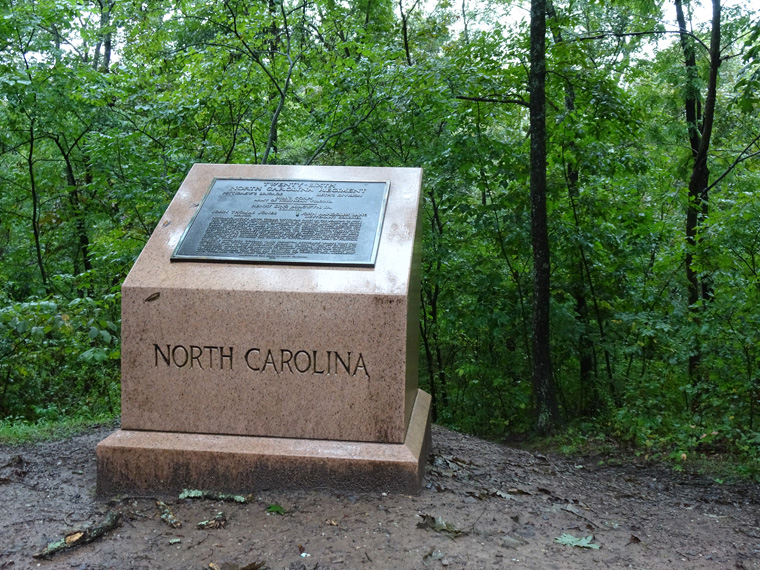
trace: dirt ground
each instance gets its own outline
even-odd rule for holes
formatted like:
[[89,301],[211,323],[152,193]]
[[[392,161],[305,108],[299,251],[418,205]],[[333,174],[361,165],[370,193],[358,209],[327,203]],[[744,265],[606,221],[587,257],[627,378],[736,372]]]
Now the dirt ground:
[[[92,569],[137,569],[302,570],[466,568],[567,569],[614,568],[639,569],[760,569],[760,490],[757,485],[733,486],[636,462],[613,466],[600,464],[598,459],[549,457],[491,443],[434,426],[433,447],[422,493],[418,497],[386,493],[357,494],[311,490],[295,492],[255,491],[247,504],[161,496],[182,526],[174,529],[161,519],[155,496],[98,501],[94,496],[96,476],[95,445],[114,429],[109,425],[64,441],[18,446],[0,446],[0,569],[53,568]],[[47,545],[84,527],[101,525],[110,509],[122,513],[120,525],[92,542],[55,555],[49,560],[32,557]],[[213,520],[221,511],[225,516],[221,528],[198,529],[197,522]]]

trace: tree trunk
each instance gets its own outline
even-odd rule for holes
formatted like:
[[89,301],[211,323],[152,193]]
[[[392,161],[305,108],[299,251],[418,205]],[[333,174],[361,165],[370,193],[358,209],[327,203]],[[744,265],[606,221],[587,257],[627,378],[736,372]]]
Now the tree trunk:
[[103,53],[103,61],[100,67],[100,71],[103,73],[109,73],[112,53],[112,33],[110,25],[111,13],[115,3],[114,1],[104,1],[101,7],[100,32],[103,43],[104,52]]
[[[71,153],[72,149],[65,149],[58,136],[52,138],[58,147],[64,161],[68,191],[69,202],[71,207],[75,225],[75,232],[77,236],[78,244],[78,253],[81,254],[84,272],[89,272],[92,268],[90,248],[90,242],[85,219],[86,209],[82,207],[73,165],[71,161]],[[75,258],[75,273],[78,273],[76,265],[76,255]],[[86,290],[82,293],[87,294]]]
[[34,169],[35,120],[33,117],[30,121],[29,133],[30,137],[29,144],[29,151],[27,159],[27,163],[30,180],[30,185],[32,197],[32,229],[34,238],[37,263],[43,285],[47,288],[47,276],[42,257],[39,221],[39,197],[36,184]]
[[398,0],[398,2],[402,24],[402,36],[404,49],[406,57],[406,61],[408,66],[412,66],[412,62],[408,37],[408,26],[407,21],[410,14],[416,4],[416,2],[408,14],[404,12],[403,0]]
[[560,419],[552,370],[550,346],[550,257],[547,222],[546,137],[545,112],[545,86],[546,64],[545,58],[546,0],[531,0],[530,62],[530,177],[531,233],[534,267],[533,338],[533,366],[532,383],[536,416],[536,427],[541,432],[549,432],[556,428]]
[[[720,65],[721,9],[720,0],[713,0],[713,10],[710,52],[710,67],[707,91],[701,122],[699,117],[700,105],[699,94],[697,90],[698,73],[693,42],[687,34],[686,24],[681,0],[675,0],[675,5],[688,83],[686,89],[685,110],[689,139],[693,160],[692,170],[689,183],[686,228],[687,252],[685,258],[685,266],[688,285],[688,297],[689,309],[693,321],[697,326],[701,320],[700,314],[713,295],[710,275],[705,272],[697,273],[694,257],[697,247],[702,240],[698,235],[706,223],[709,211],[709,170],[707,162],[714,119],[717,89],[717,78]],[[688,371],[690,383],[697,382],[701,374],[702,354],[701,340],[696,332],[692,352],[689,358]],[[699,404],[697,395],[692,407]]]
[[[575,302],[576,319],[580,326],[578,341],[580,399],[581,397],[580,413],[594,412],[600,404],[600,400],[594,376],[594,346],[589,334],[590,325],[587,305],[584,266],[585,253],[581,241],[578,247],[579,255],[577,262],[578,276],[576,281],[570,285],[570,290]],[[565,160],[565,179],[568,192],[568,197],[573,211],[576,230],[581,232],[579,217],[577,213],[576,202],[579,195],[578,183],[580,172],[574,160]],[[550,26],[553,39],[555,44],[563,44],[563,39],[552,0],[547,0],[547,15],[551,21]],[[567,78],[565,84],[565,102],[566,120],[571,120],[570,116],[575,110],[575,95],[574,86]],[[587,404],[586,394],[591,391],[591,403]],[[575,145],[574,140],[570,139],[569,144],[571,151]]]

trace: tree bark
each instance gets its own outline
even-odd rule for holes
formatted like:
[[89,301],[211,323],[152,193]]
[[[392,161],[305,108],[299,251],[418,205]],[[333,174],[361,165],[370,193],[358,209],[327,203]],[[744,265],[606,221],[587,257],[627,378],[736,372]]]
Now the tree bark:
[[[579,253],[577,279],[570,287],[575,303],[576,319],[580,326],[578,341],[579,367],[579,383],[581,391],[581,413],[591,412],[596,409],[600,402],[595,380],[592,375],[594,371],[594,347],[588,331],[590,328],[584,279],[585,255],[583,244],[579,242],[578,249]],[[574,159],[569,160],[562,158],[565,165],[565,178],[570,204],[573,211],[576,230],[580,233],[581,229],[576,204],[579,193],[578,185],[580,172]],[[551,19],[550,28],[555,45],[562,44],[564,40],[559,25],[553,2],[547,0],[547,16]],[[573,120],[570,116],[575,110],[575,97],[574,85],[566,78],[565,85],[565,102],[566,120]],[[585,405],[587,391],[591,391],[591,405]],[[570,149],[574,149],[575,143],[572,138],[569,142]],[[588,274],[589,282],[592,275]]]
[[546,64],[545,42],[546,26],[546,0],[531,0],[530,48],[530,75],[529,79],[530,101],[530,177],[531,233],[534,267],[533,334],[533,365],[532,384],[536,416],[536,428],[541,432],[550,432],[558,426],[560,420],[552,369],[550,345],[550,256],[547,221],[546,137],[545,112],[546,107],[545,88]]
[[27,163],[30,180],[30,186],[32,197],[32,229],[34,238],[37,263],[43,285],[47,288],[47,275],[44,266],[42,255],[40,234],[39,221],[39,198],[36,184],[34,168],[35,118],[30,118],[29,135],[30,135],[29,150],[27,159]]
[[[710,48],[710,65],[708,85],[705,100],[704,111],[700,117],[700,99],[696,87],[698,76],[693,42],[688,33],[681,0],[674,0],[688,82],[686,90],[685,109],[689,140],[693,159],[692,170],[689,183],[686,225],[685,231],[687,244],[687,252],[685,258],[685,266],[688,285],[688,302],[693,321],[698,325],[701,319],[700,314],[706,304],[711,301],[713,294],[710,275],[705,272],[698,273],[694,257],[697,247],[702,240],[698,235],[702,227],[706,224],[709,211],[709,170],[707,162],[715,113],[718,71],[720,66],[721,10],[720,0],[713,0],[713,9]],[[701,373],[702,349],[699,337],[695,334],[693,350],[689,358],[688,371],[690,382],[696,382]]]
[[409,16],[416,5],[416,1],[410,10],[408,14],[404,12],[403,4],[403,0],[398,0],[398,2],[402,24],[402,36],[406,59],[408,66],[412,66],[412,62],[408,37],[408,26],[407,21]]

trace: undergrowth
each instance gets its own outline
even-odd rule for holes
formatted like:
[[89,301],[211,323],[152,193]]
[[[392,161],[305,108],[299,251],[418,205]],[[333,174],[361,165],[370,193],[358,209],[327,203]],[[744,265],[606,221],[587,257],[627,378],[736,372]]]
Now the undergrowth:
[[10,445],[43,441],[65,439],[97,426],[118,424],[118,415],[104,413],[96,416],[65,417],[51,420],[45,419],[32,422],[21,419],[10,419],[0,420],[0,444]]
[[615,437],[593,423],[583,422],[569,425],[562,432],[549,436],[530,435],[518,444],[521,448],[574,457],[591,457],[599,464],[622,464],[636,462],[644,462],[654,465],[661,465],[674,471],[698,474],[711,479],[718,483],[745,482],[749,481],[760,482],[760,450],[755,439],[737,434],[733,439],[714,431],[707,431],[694,424],[685,424],[682,436],[674,437],[682,432],[677,431],[658,437],[651,433],[635,439]]

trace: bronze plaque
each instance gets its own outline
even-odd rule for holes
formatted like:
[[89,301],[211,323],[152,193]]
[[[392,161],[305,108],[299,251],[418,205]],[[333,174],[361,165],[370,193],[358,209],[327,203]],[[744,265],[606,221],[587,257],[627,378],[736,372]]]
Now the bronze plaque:
[[374,266],[376,258],[389,189],[388,181],[345,181],[226,179],[216,178],[212,183],[171,257],[172,261],[230,262]]

